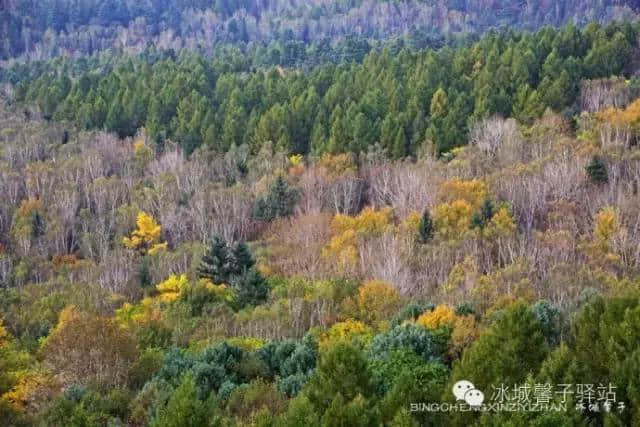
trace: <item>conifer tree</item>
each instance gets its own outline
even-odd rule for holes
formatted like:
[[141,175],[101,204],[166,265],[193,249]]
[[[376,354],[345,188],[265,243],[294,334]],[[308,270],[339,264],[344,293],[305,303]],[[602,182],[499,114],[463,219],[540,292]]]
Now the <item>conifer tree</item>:
[[268,194],[264,197],[258,200],[254,209],[254,217],[259,220],[270,221],[279,217],[286,217],[292,214],[296,202],[298,197],[298,193],[295,189],[291,188],[282,175],[279,175],[274,183],[270,188]]
[[418,239],[420,243],[425,244],[429,242],[433,237],[434,231],[434,227],[432,219],[429,210],[426,208],[420,220],[418,228]]
[[255,262],[249,249],[247,245],[243,242],[239,242],[233,247],[230,262],[230,269],[233,274],[240,275],[246,272],[254,266]]
[[608,182],[608,175],[606,166],[602,158],[598,156],[594,156],[591,161],[586,167],[587,173],[591,181],[595,184],[604,184]]
[[216,284],[226,283],[229,279],[230,267],[230,260],[228,244],[220,236],[215,235],[212,239],[211,243],[201,261],[197,269],[197,273],[199,277],[209,279]]

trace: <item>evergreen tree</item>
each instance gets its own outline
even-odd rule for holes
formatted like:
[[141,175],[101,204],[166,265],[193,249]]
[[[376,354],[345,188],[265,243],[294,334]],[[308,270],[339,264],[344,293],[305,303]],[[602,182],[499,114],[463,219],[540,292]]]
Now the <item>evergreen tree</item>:
[[152,279],[150,269],[150,260],[149,256],[144,256],[141,258],[140,265],[138,271],[138,281],[141,288],[146,290],[152,286]]
[[169,399],[165,407],[160,410],[149,424],[154,427],[203,427],[212,425],[207,404],[198,398],[196,383],[192,374],[188,374],[183,377],[182,382],[175,390]]
[[200,278],[210,279],[213,283],[218,284],[227,283],[229,279],[230,267],[231,260],[230,258],[228,245],[220,236],[215,235],[212,239],[210,244],[197,269],[197,273]]
[[269,289],[263,277],[255,268],[251,268],[238,278],[232,281],[232,286],[236,293],[236,304],[239,309],[246,307],[248,305],[258,305],[266,301],[268,295]]
[[230,269],[233,274],[240,275],[245,273],[255,265],[255,262],[249,249],[245,242],[239,242],[233,247],[230,262]]
[[264,197],[258,200],[254,209],[254,218],[265,221],[271,221],[276,218],[290,216],[292,213],[298,198],[298,192],[286,182],[282,175],[278,175],[275,182],[270,188],[268,194]]
[[591,181],[595,184],[604,184],[608,182],[608,174],[605,162],[598,156],[594,156],[591,161],[586,167],[586,171]]
[[433,238],[434,232],[434,227],[432,219],[429,210],[425,209],[419,223],[418,228],[418,241],[423,244],[427,243]]
[[494,207],[492,201],[489,199],[485,199],[481,208],[480,211],[473,215],[471,224],[472,228],[484,228],[489,222],[493,218],[494,212]]

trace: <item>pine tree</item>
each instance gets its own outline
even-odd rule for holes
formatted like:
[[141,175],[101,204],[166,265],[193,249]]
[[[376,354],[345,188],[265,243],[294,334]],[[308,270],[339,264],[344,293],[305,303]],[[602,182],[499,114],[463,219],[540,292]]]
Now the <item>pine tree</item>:
[[254,268],[250,268],[240,277],[233,282],[232,285],[236,293],[236,304],[239,309],[246,307],[248,305],[258,305],[266,301],[269,289],[263,276]]
[[142,289],[147,289],[151,287],[152,283],[152,279],[150,269],[150,263],[149,256],[143,256],[138,270],[138,281]]
[[212,239],[211,243],[200,263],[197,269],[197,273],[199,277],[209,279],[216,284],[227,283],[229,279],[230,267],[231,258],[230,258],[228,245],[220,236],[216,235]]
[[401,128],[399,128],[396,135],[392,152],[394,159],[403,159],[406,155],[406,138],[404,130]]
[[249,249],[247,245],[243,242],[238,242],[232,250],[232,254],[230,262],[230,269],[233,274],[240,275],[245,273],[255,265],[255,262]]
[[429,242],[433,238],[434,232],[434,228],[432,219],[429,210],[426,208],[421,218],[419,223],[418,234],[418,239],[420,243],[425,244]]
[[176,427],[180,426],[203,427],[209,425],[212,421],[208,410],[207,403],[198,398],[198,389],[193,374],[187,374],[183,378],[180,384],[171,395],[166,405],[159,410],[151,421],[150,425],[154,427]]
[[471,221],[471,228],[484,228],[494,216],[494,207],[492,201],[489,199],[485,199],[480,211],[474,214]]
[[598,156],[594,156],[591,161],[586,167],[587,173],[591,181],[595,184],[604,184],[608,182],[608,175],[606,165],[602,159],[602,158]]
[[289,186],[281,174],[279,175],[274,183],[270,188],[268,194],[264,197],[258,200],[254,209],[254,217],[259,220],[270,221],[279,217],[286,217],[292,214],[298,197],[297,191]]

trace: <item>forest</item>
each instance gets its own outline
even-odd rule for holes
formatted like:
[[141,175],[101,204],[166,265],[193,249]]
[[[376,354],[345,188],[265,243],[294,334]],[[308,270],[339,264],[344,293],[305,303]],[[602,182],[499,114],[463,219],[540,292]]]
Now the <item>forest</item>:
[[532,30],[548,25],[557,26],[571,22],[583,25],[591,21],[603,22],[636,18],[639,4],[633,0],[568,0],[557,2],[536,0],[294,0],[1,0],[0,5],[0,60],[18,57],[45,59],[61,55],[75,57],[112,49],[139,52],[151,44],[164,49],[191,50],[210,52],[222,44],[241,46],[268,52],[271,59],[285,65],[292,54],[299,59],[309,45],[322,49],[355,37],[361,42],[369,40],[386,40],[396,37],[407,39],[412,45],[422,48],[439,44],[445,39],[468,36],[504,26]]
[[[3,38],[7,57],[30,53],[45,41],[98,31],[106,42],[79,55],[47,54],[36,60],[3,62],[0,74],[0,426],[298,427],[419,426],[640,426],[640,77],[638,21],[596,22],[631,13],[625,2],[530,2],[508,9],[515,2],[358,1],[229,1],[109,2],[0,0],[0,32],[21,26],[28,10],[34,39]],[[488,30],[477,36],[444,20],[438,23],[461,36],[453,42],[442,28],[428,42],[414,44],[393,19],[347,34],[359,16],[359,11],[440,9],[446,6],[465,14],[445,13],[450,19]],[[187,38],[210,18],[229,25],[241,15],[260,24],[260,31],[246,24],[246,44],[197,36],[211,46],[191,49]],[[113,30],[121,34],[147,19],[158,24],[153,37],[175,36],[131,51],[110,49]],[[336,20],[302,38],[298,32],[285,36],[304,47],[283,60],[283,43],[272,25],[285,29],[302,18]],[[459,398],[456,387],[471,387],[484,407]],[[524,21],[525,31],[490,26]],[[336,40],[314,41],[328,27]]]
[[637,40],[638,26],[625,23],[603,26],[593,24],[582,30],[573,25],[557,30],[546,28],[533,34],[491,32],[477,42],[455,48],[429,49],[414,52],[406,48],[394,52],[389,46],[366,55],[361,63],[320,65],[306,72],[277,67],[257,68],[235,51],[208,59],[200,55],[186,53],[177,57],[154,51],[135,57],[98,57],[91,60],[63,60],[10,67],[0,79],[15,84],[14,101],[38,104],[45,118],[73,122],[84,129],[104,129],[118,134],[120,138],[131,137],[142,127],[159,148],[168,139],[178,142],[187,155],[202,146],[224,153],[235,147],[244,147],[255,155],[268,140],[277,148],[291,154],[359,153],[371,150],[383,150],[396,160],[431,150],[440,156],[466,143],[472,123],[495,114],[514,118],[529,125],[548,108],[569,116],[578,113],[579,82],[613,76],[630,77]]

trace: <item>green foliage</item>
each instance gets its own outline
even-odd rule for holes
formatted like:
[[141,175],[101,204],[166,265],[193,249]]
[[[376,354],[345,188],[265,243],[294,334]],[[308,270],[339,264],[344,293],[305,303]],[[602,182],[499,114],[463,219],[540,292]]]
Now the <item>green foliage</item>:
[[539,321],[534,312],[527,305],[520,303],[512,307],[505,309],[497,318],[488,331],[481,336],[463,355],[462,359],[454,364],[452,375],[452,382],[462,379],[469,379],[478,389],[487,390],[500,384],[518,384],[524,382],[527,376],[536,374],[542,362],[549,353],[549,345],[545,338],[543,324]]
[[602,158],[598,156],[594,156],[590,162],[586,167],[586,171],[589,178],[594,184],[606,184],[608,181],[608,174],[606,165]]
[[[211,243],[203,257],[197,270],[199,277],[211,280],[214,284],[226,284],[231,286],[236,296],[235,303],[238,309],[249,305],[257,305],[266,301],[269,289],[264,278],[254,267],[255,262],[248,248],[244,242],[239,242],[231,249],[221,237],[216,235],[212,239]],[[204,305],[213,301],[214,296],[201,286],[196,286],[183,296],[190,300],[191,307],[196,309],[197,314],[201,312]]]
[[278,175],[274,183],[270,187],[266,196],[257,200],[254,209],[254,218],[264,221],[271,221],[277,218],[290,216],[292,213],[298,198],[298,192],[287,183],[282,175]]
[[295,396],[301,389],[311,375],[316,364],[317,356],[317,345],[314,338],[308,334],[303,340],[299,341],[291,340],[277,341],[273,341],[267,344],[258,351],[258,355],[265,364],[271,377],[278,378],[278,388],[284,393],[289,396]]
[[227,244],[222,237],[218,235],[214,235],[210,244],[200,262],[197,271],[199,277],[208,279],[217,284],[228,283],[229,277],[231,273],[230,256]]
[[413,321],[417,319],[420,315],[435,308],[435,305],[431,303],[426,303],[414,301],[410,301],[393,317],[392,322],[392,326],[396,326],[401,324],[406,321]]
[[[496,114],[514,117],[528,125],[549,109],[570,114],[579,93],[578,81],[628,74],[638,28],[628,24],[612,24],[606,27],[592,26],[581,31],[571,26],[561,30],[544,29],[524,37],[513,32],[492,32],[473,44],[442,50],[411,51],[405,48],[394,52],[391,46],[370,52],[361,63],[338,67],[324,63],[294,73],[257,69],[248,57],[241,57],[237,50],[220,48],[211,60],[194,53],[180,55],[178,59],[167,53],[147,51],[136,57],[104,57],[81,61],[61,60],[61,68],[56,62],[19,67],[5,74],[11,82],[22,84],[16,92],[17,100],[37,103],[48,117],[73,121],[86,128],[105,128],[122,136],[132,136],[141,127],[155,141],[176,140],[188,155],[202,145],[221,153],[245,144],[255,153],[268,144],[286,152],[320,154],[324,153],[365,152],[377,142],[392,158],[399,159],[430,151],[442,155],[466,143],[469,124]],[[256,217],[267,220],[290,213],[289,197],[263,199],[256,207]],[[253,46],[246,54],[268,51]],[[61,69],[71,70],[72,76],[61,73]],[[260,59],[258,67],[270,62]]]
[[427,243],[433,238],[434,232],[434,225],[429,210],[425,209],[419,223],[418,228],[418,241],[423,244]]
[[396,326],[388,332],[376,335],[371,345],[370,352],[372,358],[377,359],[383,359],[389,357],[394,351],[404,349],[410,350],[426,361],[437,361],[442,359],[446,346],[446,331],[441,330],[431,331],[411,323]]
[[142,289],[147,289],[151,288],[153,284],[150,269],[150,259],[148,255],[146,255],[141,257],[140,261],[140,265],[138,269],[138,282]]
[[342,406],[361,396],[365,398],[372,396],[374,388],[368,363],[363,351],[358,347],[346,342],[338,342],[325,353],[321,355],[318,365],[305,391],[311,402],[319,413],[323,413],[333,406],[332,411],[336,411],[337,402]]
[[481,229],[485,227],[490,221],[493,218],[495,211],[493,203],[490,199],[485,199],[482,206],[481,205],[480,211],[474,214],[471,220],[471,227]]
[[201,427],[213,425],[212,419],[207,402],[202,401],[198,396],[195,379],[192,375],[185,375],[179,385],[170,397],[165,407],[160,409],[156,416],[151,421],[150,426],[155,427]]

